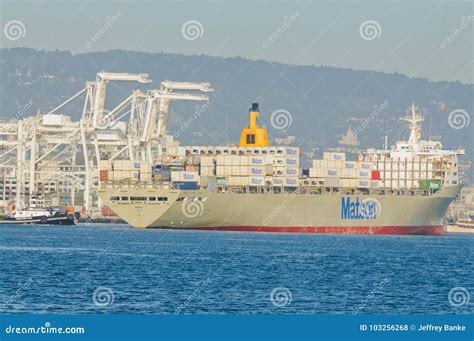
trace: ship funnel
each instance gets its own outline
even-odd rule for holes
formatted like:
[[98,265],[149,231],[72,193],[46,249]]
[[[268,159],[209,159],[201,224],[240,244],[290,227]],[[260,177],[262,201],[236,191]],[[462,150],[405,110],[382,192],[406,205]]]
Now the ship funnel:
[[252,103],[252,107],[249,111],[249,120],[248,127],[242,129],[241,136],[239,142],[239,147],[268,147],[269,143],[267,133],[265,127],[260,127],[258,122],[260,113],[258,103]]

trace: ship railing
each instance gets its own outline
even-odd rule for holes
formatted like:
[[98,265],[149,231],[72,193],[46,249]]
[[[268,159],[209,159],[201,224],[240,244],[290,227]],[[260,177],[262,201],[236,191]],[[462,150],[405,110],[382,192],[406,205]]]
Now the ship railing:
[[156,182],[148,181],[126,180],[122,180],[118,181],[114,180],[110,180],[106,181],[101,181],[99,189],[131,189],[129,188],[138,189],[172,189],[170,182]]

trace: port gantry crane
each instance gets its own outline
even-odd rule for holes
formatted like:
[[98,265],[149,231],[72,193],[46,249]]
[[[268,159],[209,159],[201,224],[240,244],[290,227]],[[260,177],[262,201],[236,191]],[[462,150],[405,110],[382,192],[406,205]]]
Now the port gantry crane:
[[[135,90],[111,110],[105,110],[107,87],[110,82],[135,82],[143,84],[152,83],[147,73],[117,73],[99,72],[95,81],[86,81],[86,87],[47,113],[14,121],[0,121],[0,136],[7,137],[0,141],[0,168],[3,175],[4,191],[4,202],[10,198],[5,198],[5,176],[10,177],[16,184],[15,202],[18,208],[23,205],[25,197],[40,192],[45,182],[60,181],[70,193],[70,204],[75,205],[76,190],[83,191],[84,209],[89,213],[100,204],[92,198],[94,190],[99,184],[99,169],[101,160],[120,159],[153,161],[161,154],[162,148],[166,147],[167,121],[169,113],[169,104],[170,100],[208,101],[208,96],[197,93],[213,91],[209,83],[176,82],[166,81],[162,82],[160,88],[146,91]],[[80,122],[73,121],[67,116],[54,114],[85,93],[85,98]],[[64,162],[64,171],[52,171],[51,165],[55,163]],[[78,152],[82,152],[83,164],[77,160]]]

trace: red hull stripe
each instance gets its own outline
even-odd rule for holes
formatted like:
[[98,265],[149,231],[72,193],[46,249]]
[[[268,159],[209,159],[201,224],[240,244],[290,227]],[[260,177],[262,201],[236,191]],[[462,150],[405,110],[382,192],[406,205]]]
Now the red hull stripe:
[[298,227],[300,226],[290,227],[264,226],[218,226],[216,227],[179,227],[179,229],[206,230],[240,231],[255,232],[297,233],[316,233],[339,234],[366,234],[389,235],[433,235],[440,236],[445,235],[445,230],[443,226],[314,226]]

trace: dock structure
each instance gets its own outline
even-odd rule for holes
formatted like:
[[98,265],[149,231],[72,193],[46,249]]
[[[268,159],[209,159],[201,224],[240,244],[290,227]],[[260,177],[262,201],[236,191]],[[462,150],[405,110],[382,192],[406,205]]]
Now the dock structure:
[[[63,205],[80,206],[83,212],[91,215],[97,213],[102,205],[95,193],[100,184],[100,168],[101,160],[138,160],[151,162],[165,152],[168,145],[177,144],[167,133],[167,124],[170,102],[175,100],[208,101],[207,93],[213,90],[208,83],[173,82],[169,81],[162,82],[159,89],[152,89],[145,91],[135,90],[118,104],[109,110],[105,109],[107,87],[110,82],[152,83],[148,74],[117,73],[99,72],[95,81],[86,82],[85,87],[62,103],[45,113],[38,112],[36,116],[22,117],[18,115],[10,119],[0,121],[0,198],[1,206],[5,211],[8,206],[23,207],[27,205],[29,196],[39,194],[54,198],[54,205]],[[78,120],[73,120],[64,110],[68,104],[83,99],[82,117]]]

